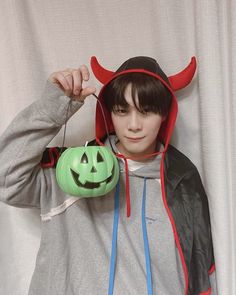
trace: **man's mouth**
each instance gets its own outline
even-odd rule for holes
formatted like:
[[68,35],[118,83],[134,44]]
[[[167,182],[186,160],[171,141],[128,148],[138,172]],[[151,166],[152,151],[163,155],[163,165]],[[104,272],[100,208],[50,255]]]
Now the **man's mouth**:
[[130,141],[137,142],[137,141],[141,141],[144,137],[125,137]]

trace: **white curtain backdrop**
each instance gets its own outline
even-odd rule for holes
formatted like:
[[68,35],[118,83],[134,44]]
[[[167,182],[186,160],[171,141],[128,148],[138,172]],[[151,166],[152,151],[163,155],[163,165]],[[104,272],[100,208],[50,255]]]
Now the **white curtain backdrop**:
[[[77,67],[81,64],[89,64],[90,55],[96,55],[104,66],[114,71],[126,58],[138,55],[146,55],[155,57],[166,73],[170,75],[182,70],[190,61],[191,56],[196,55],[198,63],[198,70],[191,85],[177,93],[179,100],[179,115],[172,143],[191,158],[200,171],[209,199],[217,274],[217,287],[220,295],[236,295],[236,237],[235,233],[236,221],[235,213],[236,205],[236,151],[236,56],[236,1],[230,0],[129,0],[100,0],[1,0],[0,7],[1,14],[0,23],[0,134],[4,130],[16,114],[32,102],[41,97],[47,77],[51,72],[69,67]],[[38,210],[18,209],[0,203],[0,294],[15,295],[26,295],[28,289],[40,240],[40,219]],[[95,99],[91,97],[86,100],[85,106],[70,121],[67,128],[66,145],[83,144],[94,137],[94,115]],[[60,145],[62,140],[62,131],[53,141],[50,145]],[[99,89],[100,85],[91,74],[90,83]]]

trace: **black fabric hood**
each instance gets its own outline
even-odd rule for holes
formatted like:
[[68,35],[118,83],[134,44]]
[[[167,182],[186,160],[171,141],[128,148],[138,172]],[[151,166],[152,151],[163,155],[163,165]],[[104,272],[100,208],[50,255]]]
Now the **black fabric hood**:
[[172,100],[171,105],[167,119],[163,122],[159,132],[159,140],[164,143],[164,151],[167,148],[174,128],[178,110],[177,100],[174,91],[183,88],[188,85],[191,81],[195,72],[196,66],[196,61],[195,57],[192,58],[190,64],[182,71],[177,74],[167,77],[155,59],[151,57],[143,56],[138,56],[130,58],[123,63],[115,72],[106,69],[99,64],[95,56],[91,57],[91,67],[95,76],[100,82],[104,84],[98,96],[99,102],[101,103],[97,103],[95,123],[96,129],[96,138],[98,142],[107,135],[105,124],[101,108],[103,109],[108,129],[108,133],[114,133],[114,128],[112,123],[111,116],[104,103],[103,92],[105,88],[112,80],[121,75],[124,75],[130,73],[143,73],[154,77],[160,81],[170,92],[172,95]]
[[138,56],[129,59],[122,64],[115,72],[116,74],[125,71],[135,69],[142,69],[147,71],[158,75],[163,78],[163,79],[166,83],[170,85],[169,82],[168,78],[159,65],[156,60],[150,57],[142,56]]

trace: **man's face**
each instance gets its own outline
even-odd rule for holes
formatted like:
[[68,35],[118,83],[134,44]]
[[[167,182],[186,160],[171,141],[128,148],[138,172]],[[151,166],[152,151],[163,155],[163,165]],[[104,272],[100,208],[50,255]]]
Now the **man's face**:
[[[112,120],[116,134],[119,140],[117,147],[120,153],[121,153],[127,157],[141,157],[147,154],[154,153],[156,146],[156,140],[162,121],[162,116],[158,114],[151,112],[142,113],[138,111],[133,102],[131,92],[131,85],[129,84],[125,91],[124,96],[128,104],[128,107],[124,107],[118,106],[111,114]],[[138,97],[136,97],[137,106],[138,104]]]

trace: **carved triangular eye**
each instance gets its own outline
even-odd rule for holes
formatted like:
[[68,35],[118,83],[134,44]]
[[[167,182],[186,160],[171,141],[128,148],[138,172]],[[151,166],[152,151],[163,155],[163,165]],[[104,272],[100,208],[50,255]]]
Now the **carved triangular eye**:
[[99,162],[103,162],[104,161],[102,156],[98,150],[97,156],[97,160],[98,164]]
[[88,163],[88,158],[85,152],[81,158],[81,161],[79,162],[86,164]]

